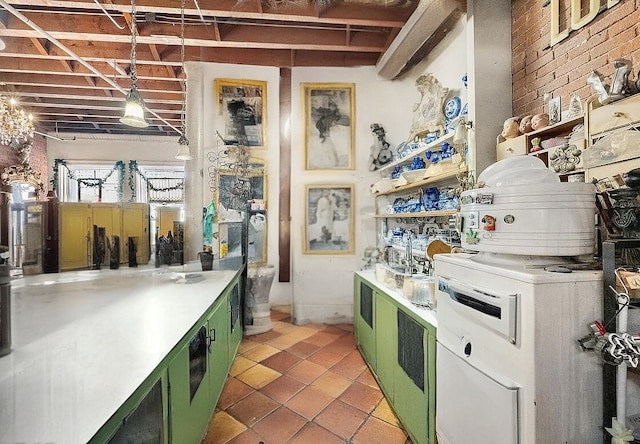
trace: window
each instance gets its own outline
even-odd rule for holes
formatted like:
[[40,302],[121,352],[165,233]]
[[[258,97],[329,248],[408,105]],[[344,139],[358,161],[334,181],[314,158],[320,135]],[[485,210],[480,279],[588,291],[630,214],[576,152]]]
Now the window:
[[81,165],[65,164],[59,165],[58,178],[58,188],[57,190],[59,198],[62,202],[119,202],[119,195],[124,179],[120,170],[111,165]]

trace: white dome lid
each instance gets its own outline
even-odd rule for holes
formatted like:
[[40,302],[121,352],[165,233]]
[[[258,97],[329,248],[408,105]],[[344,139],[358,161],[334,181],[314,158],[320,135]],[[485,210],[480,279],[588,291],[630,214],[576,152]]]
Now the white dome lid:
[[556,173],[548,169],[542,160],[535,156],[524,155],[526,156],[514,156],[503,159],[487,167],[478,177],[478,183],[483,183],[485,187],[498,187],[520,185],[533,185],[551,183],[560,183],[560,178]]

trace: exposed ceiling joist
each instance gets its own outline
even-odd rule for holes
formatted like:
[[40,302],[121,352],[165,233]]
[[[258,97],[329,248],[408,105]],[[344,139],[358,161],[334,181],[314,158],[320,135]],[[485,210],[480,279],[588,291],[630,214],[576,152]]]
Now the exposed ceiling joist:
[[[131,43],[131,5],[129,0],[0,0],[0,36],[8,45],[0,55],[0,92],[12,92],[35,117],[38,131],[50,131],[125,132],[130,130],[134,134],[178,135],[182,95],[181,83],[180,30],[181,4],[173,0],[138,0],[136,7],[137,40],[136,63],[139,90],[149,111],[150,128],[132,130],[118,123],[130,82],[129,75]],[[202,0],[187,3],[184,13],[185,61],[195,61],[284,67],[307,66],[373,66],[391,43],[418,4],[420,0],[331,0],[303,2],[299,0]]]

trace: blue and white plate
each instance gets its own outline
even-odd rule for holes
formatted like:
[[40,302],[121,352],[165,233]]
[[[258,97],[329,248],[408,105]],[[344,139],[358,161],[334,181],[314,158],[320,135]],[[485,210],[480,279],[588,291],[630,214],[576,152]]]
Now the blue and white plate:
[[445,111],[445,117],[448,119],[452,119],[456,117],[460,114],[461,108],[462,106],[460,97],[454,97],[446,103],[444,111]]

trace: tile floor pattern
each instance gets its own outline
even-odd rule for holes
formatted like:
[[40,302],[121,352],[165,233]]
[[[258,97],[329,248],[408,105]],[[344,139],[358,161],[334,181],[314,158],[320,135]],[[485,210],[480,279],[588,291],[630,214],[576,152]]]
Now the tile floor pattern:
[[202,444],[412,444],[410,440],[385,399],[377,383],[356,347],[352,325],[325,325],[311,324],[296,326],[290,323],[289,307],[274,307],[271,312],[273,331],[243,338],[237,357],[233,363],[226,383]]

